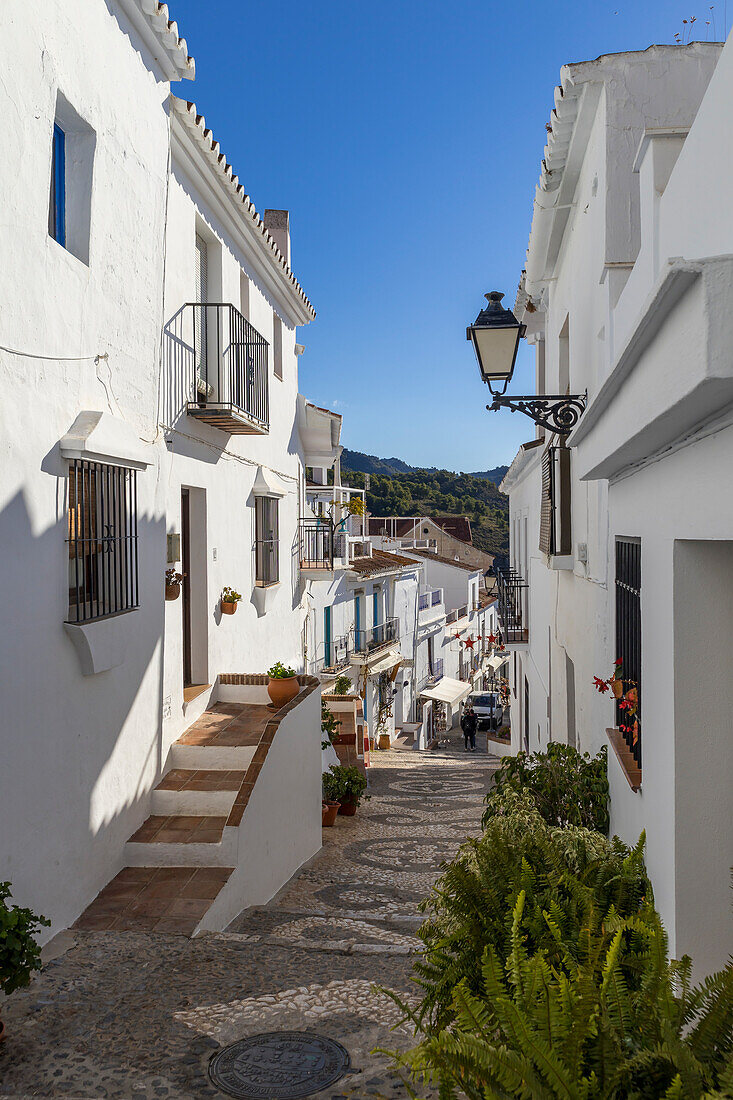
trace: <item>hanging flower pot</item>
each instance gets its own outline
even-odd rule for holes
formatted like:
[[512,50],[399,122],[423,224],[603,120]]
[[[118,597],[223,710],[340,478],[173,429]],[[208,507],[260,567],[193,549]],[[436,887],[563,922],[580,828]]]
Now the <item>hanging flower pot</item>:
[[241,594],[229,587],[225,587],[222,593],[221,600],[221,606],[222,614],[233,615],[236,611],[238,603],[242,598]]
[[623,688],[623,680],[612,679],[610,683],[611,688],[613,696],[617,699],[621,699],[624,693]]
[[184,575],[175,571],[172,567],[165,571],[165,601],[174,601],[180,596],[182,579]]

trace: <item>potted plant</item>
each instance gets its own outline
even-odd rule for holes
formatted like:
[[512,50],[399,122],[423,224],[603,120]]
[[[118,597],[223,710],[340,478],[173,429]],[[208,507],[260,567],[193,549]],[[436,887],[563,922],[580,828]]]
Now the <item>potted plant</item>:
[[242,599],[241,594],[229,587],[225,587],[222,593],[221,600],[221,609],[223,614],[233,615],[236,611],[238,602]]
[[330,771],[335,778],[335,785],[329,788],[340,803],[339,813],[346,816],[353,816],[361,800],[365,795],[367,787],[367,780],[362,770],[354,766],[332,765]]
[[337,695],[346,695],[350,693],[351,689],[351,680],[349,676],[341,674],[336,677],[333,693]]
[[340,781],[333,773],[335,766],[333,766],[331,771],[322,773],[322,783],[323,797],[322,806],[323,810],[322,815],[322,825],[325,827],[333,827],[340,809],[339,793],[340,787]]
[[295,672],[292,668],[284,666],[281,662],[276,662],[268,671],[269,680],[267,689],[274,708],[278,710],[292,700],[300,692],[300,686]]
[[[32,910],[15,905],[8,905],[7,900],[11,897],[10,882],[0,882],[0,989],[7,996],[18,988],[30,984],[32,972],[41,968],[41,950],[34,938],[41,926],[50,926],[50,921],[33,913]],[[5,1028],[0,1018],[0,1042],[5,1038]]]
[[181,585],[184,575],[171,567],[165,570],[165,601],[173,601],[179,598],[181,589]]

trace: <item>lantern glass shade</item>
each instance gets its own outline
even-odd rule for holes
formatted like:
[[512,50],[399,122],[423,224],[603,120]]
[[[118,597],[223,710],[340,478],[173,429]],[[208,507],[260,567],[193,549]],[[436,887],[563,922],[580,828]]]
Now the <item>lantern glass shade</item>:
[[512,377],[520,339],[525,333],[527,327],[518,322],[512,312],[501,306],[502,293],[492,292],[486,295],[489,305],[481,311],[474,324],[467,329],[467,337],[473,345],[482,379],[486,382],[497,381],[507,384]]

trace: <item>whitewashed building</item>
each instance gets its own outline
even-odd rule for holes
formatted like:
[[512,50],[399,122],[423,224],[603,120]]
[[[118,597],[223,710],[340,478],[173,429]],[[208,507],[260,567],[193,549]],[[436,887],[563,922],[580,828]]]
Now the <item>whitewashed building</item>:
[[[539,433],[519,450],[503,482],[511,507],[511,567],[501,611],[510,658],[514,748],[542,749],[551,738],[593,752],[608,745],[612,830],[631,843],[646,829],[648,866],[674,955],[690,952],[700,973],[722,966],[733,948],[730,870],[733,859],[733,741],[730,734],[733,674],[727,638],[733,610],[733,527],[728,472],[733,456],[733,312],[733,215],[729,184],[733,161],[733,43],[662,47],[563,67],[551,117],[526,260],[515,311],[536,348],[536,394],[587,394],[587,407],[569,438]],[[640,696],[639,712],[629,720],[609,696],[596,691],[594,677],[609,678],[616,660]]]
[[[311,321],[314,311],[291,271],[288,214],[280,210],[258,214],[194,105],[170,96],[170,81],[194,77],[194,63],[165,6],[154,0],[78,0],[0,12],[0,29],[6,53],[0,101],[6,126],[0,183],[5,202],[0,237],[3,255],[0,336],[2,459],[0,466],[0,537],[5,565],[0,658],[3,764],[0,774],[0,879],[10,879],[16,900],[52,918],[51,934],[71,923],[120,868],[195,865],[222,887],[199,926],[218,927],[246,903],[267,900],[320,845],[320,684],[305,673],[303,641],[307,610],[297,551],[299,517],[305,507],[304,453],[298,432],[297,327]],[[270,721],[263,673],[277,659],[301,673],[301,694]],[[220,745],[204,729],[182,741],[207,706],[218,706],[208,730],[235,722]],[[174,819],[201,822],[200,831],[182,844],[160,830]],[[180,777],[201,769],[230,777],[225,783],[187,785]],[[164,599],[166,568],[184,573],[182,591]],[[221,595],[227,585],[243,596],[234,615],[223,615]]]

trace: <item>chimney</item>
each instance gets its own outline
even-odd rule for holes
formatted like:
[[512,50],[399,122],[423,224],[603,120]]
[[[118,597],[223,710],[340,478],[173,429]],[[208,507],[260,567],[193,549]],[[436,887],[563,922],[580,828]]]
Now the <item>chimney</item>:
[[287,264],[290,265],[290,244],[289,221],[289,211],[266,209],[264,213],[264,224],[285,258]]

